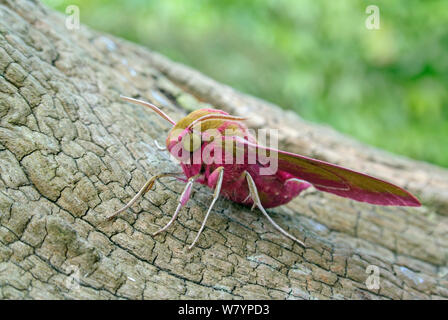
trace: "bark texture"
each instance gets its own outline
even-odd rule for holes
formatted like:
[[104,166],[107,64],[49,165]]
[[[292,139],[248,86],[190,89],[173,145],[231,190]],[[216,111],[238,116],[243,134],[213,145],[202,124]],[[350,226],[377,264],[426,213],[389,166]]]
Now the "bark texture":
[[[43,7],[38,1],[0,0],[0,299],[78,298],[133,299],[239,298],[248,299],[403,299],[414,298],[431,299],[448,298],[448,170],[400,157],[363,145],[328,128],[309,123],[273,105],[238,92],[145,48],[81,26],[80,30],[67,30],[64,16]],[[149,177],[160,172],[178,170],[167,154],[158,150],[153,141],[163,142],[169,128],[163,119],[143,108],[119,101],[119,94],[139,97],[153,102],[177,120],[193,109],[210,106],[250,118],[249,125],[254,128],[263,127],[280,128],[281,148],[333,162],[387,179],[415,193],[425,203],[422,208],[413,209],[372,206],[312,191],[284,206],[269,211],[273,218],[307,245],[306,250],[277,233],[259,213],[222,199],[218,201],[197,247],[188,252],[187,248],[199,228],[212,194],[206,187],[197,187],[192,199],[175,224],[168,232],[153,238],[149,235],[167,222],[174,210],[183,185],[172,179],[164,179],[140,201],[113,223],[105,221],[105,216],[129,201]],[[367,289],[368,265],[379,267],[379,289]]]

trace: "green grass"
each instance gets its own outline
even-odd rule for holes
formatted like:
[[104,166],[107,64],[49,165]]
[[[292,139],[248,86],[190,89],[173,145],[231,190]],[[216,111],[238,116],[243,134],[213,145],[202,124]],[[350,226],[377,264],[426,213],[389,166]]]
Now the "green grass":
[[[139,0],[120,1],[116,0],[43,0],[46,4],[64,12],[67,5],[74,4],[80,6],[81,22],[100,30],[143,44],[176,60],[189,65],[220,81],[246,92],[275,103],[286,109],[292,109],[306,119],[330,125],[365,142],[394,152],[448,167],[448,27],[448,4],[447,0],[433,1],[402,0],[398,1],[324,0],[285,0],[255,1],[239,0],[211,1],[161,0],[157,1]],[[381,20],[380,30],[365,29],[366,7],[375,3],[380,8]]]

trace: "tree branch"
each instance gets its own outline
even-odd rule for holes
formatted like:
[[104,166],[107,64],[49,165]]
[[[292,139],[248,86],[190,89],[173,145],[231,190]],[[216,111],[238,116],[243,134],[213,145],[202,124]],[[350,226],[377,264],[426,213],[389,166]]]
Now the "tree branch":
[[[448,298],[447,264],[448,254],[448,170],[396,156],[361,144],[330,129],[307,122],[266,102],[240,93],[147,49],[82,26],[79,30],[66,30],[64,17],[33,1],[17,0],[0,0],[0,298],[76,298],[137,299],[162,298],[329,299],[359,298],[364,299]],[[132,198],[150,176],[163,172],[180,170],[165,152],[159,150],[154,142],[164,140],[169,127],[163,119],[143,108],[119,100],[120,93],[154,102],[177,121],[193,109],[210,106],[251,118],[249,126],[280,128],[282,148],[334,162],[390,180],[417,194],[426,206],[416,209],[379,207],[358,203],[320,192],[309,192],[285,206],[269,210],[274,220],[308,245],[306,250],[279,234],[269,225],[261,214],[223,199],[217,202],[196,248],[188,250],[212,197],[212,190],[198,186],[187,208],[181,211],[178,220],[168,232],[152,238],[151,234],[169,221],[184,185],[170,178],[156,182],[155,188],[112,223],[105,218]],[[381,276],[378,289],[367,289],[368,265],[377,266]]]

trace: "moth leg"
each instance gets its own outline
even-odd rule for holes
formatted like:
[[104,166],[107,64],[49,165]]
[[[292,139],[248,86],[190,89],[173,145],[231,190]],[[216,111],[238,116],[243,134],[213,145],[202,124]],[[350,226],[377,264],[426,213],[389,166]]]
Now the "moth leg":
[[156,175],[150,178],[144,185],[136,195],[122,208],[118,210],[108,217],[107,216],[107,220],[111,220],[119,214],[124,211],[131,207],[137,200],[152,188],[156,180],[163,177],[173,177],[178,176],[183,174],[181,173],[161,173],[163,174]]
[[219,174],[218,179],[214,190],[213,199],[204,218],[203,222],[193,242],[189,247],[189,249],[192,249],[196,243],[205,226],[206,222],[211,211],[213,207],[219,196],[221,189],[223,179],[224,169],[223,167],[218,167],[215,171],[220,173]]
[[250,174],[246,171],[245,172],[246,178],[251,196],[251,197],[254,202],[254,203],[261,211],[273,226],[284,235],[291,239],[295,241],[304,247],[306,247],[304,243],[293,236],[286,231],[273,221],[272,219],[267,213],[261,203],[258,192],[257,188],[253,179]]
[[179,199],[179,203],[174,214],[169,222],[162,228],[152,234],[152,236],[155,236],[160,233],[166,230],[176,219],[179,213],[181,208],[187,203],[190,197],[193,184],[197,176],[194,176],[189,178],[187,183]]
[[296,178],[291,178],[287,180],[286,180],[285,184],[291,182],[297,183],[299,187],[299,192],[301,192],[307,189],[313,185],[304,180]]

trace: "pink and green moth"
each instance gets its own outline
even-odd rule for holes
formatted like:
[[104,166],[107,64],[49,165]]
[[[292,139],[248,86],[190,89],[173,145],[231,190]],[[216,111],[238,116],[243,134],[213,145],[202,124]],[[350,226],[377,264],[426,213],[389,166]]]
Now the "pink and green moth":
[[[186,205],[191,193],[193,184],[198,183],[205,185],[214,190],[212,201],[201,226],[189,249],[194,246],[205,226],[208,217],[218,197],[222,196],[237,203],[258,208],[273,226],[284,235],[305,247],[304,243],[287,232],[272,220],[265,209],[286,204],[312,185],[318,190],[359,201],[377,205],[394,206],[420,206],[419,201],[413,195],[401,188],[385,181],[323,161],[259,145],[254,137],[243,122],[244,118],[233,116],[223,111],[214,109],[200,109],[192,112],[176,123],[161,110],[152,104],[139,100],[122,96],[126,101],[149,107],[173,126],[168,134],[166,141],[166,148],[180,163],[183,173],[162,173],[150,178],[136,195],[122,208],[111,215],[109,219],[128,209],[142,196],[152,188],[156,180],[163,177],[174,177],[186,183],[177,207],[170,221],[162,228],[153,234],[154,236],[166,230],[176,219],[182,207]],[[277,170],[267,174],[259,173],[266,168],[267,159],[276,156]],[[218,159],[221,161],[210,161],[210,155],[214,160]]]

